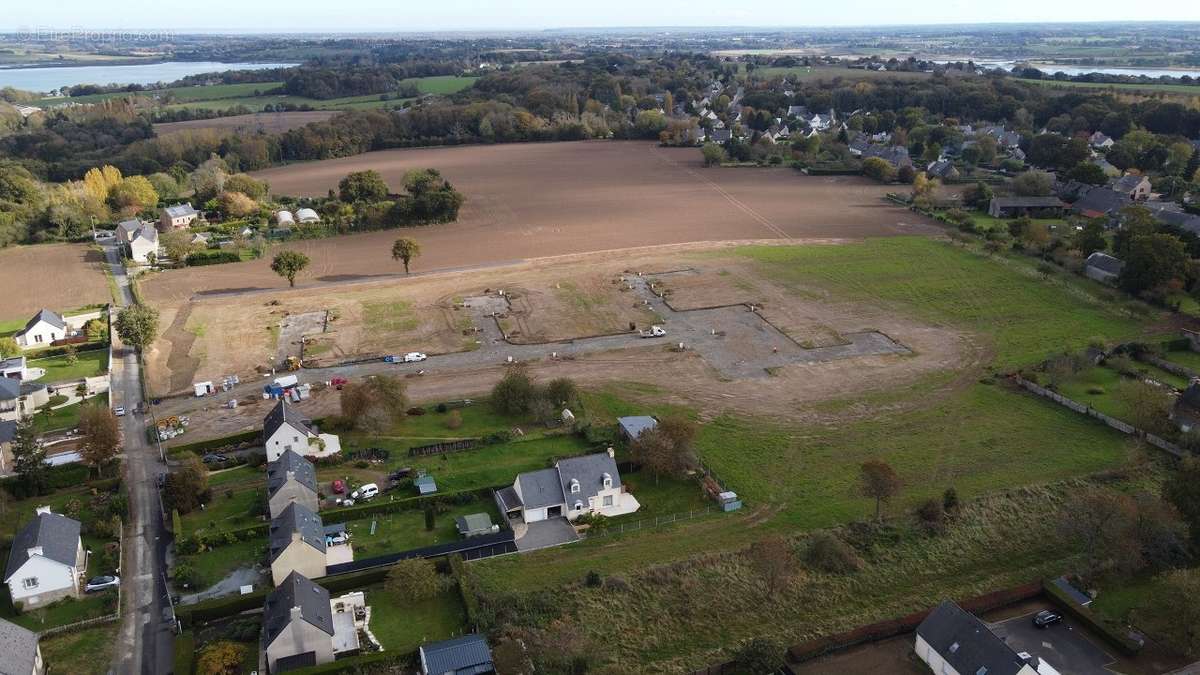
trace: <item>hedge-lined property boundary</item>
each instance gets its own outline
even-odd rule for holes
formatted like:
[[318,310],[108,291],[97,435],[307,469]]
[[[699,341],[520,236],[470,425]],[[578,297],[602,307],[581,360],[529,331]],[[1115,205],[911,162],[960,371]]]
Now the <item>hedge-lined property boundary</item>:
[[1048,598],[1063,609],[1067,613],[1101,636],[1106,642],[1126,656],[1135,656],[1143,646],[1127,635],[1122,633],[1119,628],[1108,624],[1090,610],[1076,602],[1050,580],[1044,580],[1043,589]]
[[[187,626],[233,616],[246,611],[261,609],[271,589],[264,588],[249,594],[218,598],[190,605],[179,605],[176,609],[176,615],[180,622]],[[348,591],[381,582],[386,578],[389,568],[374,568],[369,570],[319,578],[316,582],[333,594]]]

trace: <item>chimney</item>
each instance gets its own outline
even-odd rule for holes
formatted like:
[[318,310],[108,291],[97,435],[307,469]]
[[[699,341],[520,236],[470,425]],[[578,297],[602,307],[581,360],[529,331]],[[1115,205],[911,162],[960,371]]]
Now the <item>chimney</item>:
[[291,534],[291,540],[294,544],[294,542],[298,542],[302,540],[302,534],[298,531],[293,531]]
[[295,472],[290,470],[286,472],[286,481],[284,482],[290,482],[294,480],[295,480]]
[[301,606],[293,606],[290,610],[290,621],[294,624],[299,621],[303,619],[303,612]]
[[607,449],[607,453],[610,458],[615,458],[615,452],[613,448],[612,447],[608,447]]
[[29,557],[40,556],[44,555],[43,546],[34,546],[27,549],[27,556]]
[[38,506],[36,509],[36,514],[39,515],[44,515],[42,514],[48,515],[52,513],[50,506],[46,505],[42,506]]

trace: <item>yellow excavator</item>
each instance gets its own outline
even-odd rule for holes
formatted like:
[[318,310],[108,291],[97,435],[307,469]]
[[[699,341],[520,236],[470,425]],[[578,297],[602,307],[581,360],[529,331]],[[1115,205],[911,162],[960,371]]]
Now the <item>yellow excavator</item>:
[[286,367],[288,371],[297,371],[301,369],[303,364],[300,358],[296,356],[288,356],[286,362]]

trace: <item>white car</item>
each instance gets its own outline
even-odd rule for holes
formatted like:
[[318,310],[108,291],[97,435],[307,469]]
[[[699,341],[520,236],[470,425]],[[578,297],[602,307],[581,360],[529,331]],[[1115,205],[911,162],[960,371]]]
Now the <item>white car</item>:
[[378,495],[380,491],[378,486],[373,483],[369,483],[363,485],[355,491],[351,493],[351,498],[355,500],[368,500]]
[[116,417],[122,417],[126,415],[126,411],[124,407],[114,407],[113,411]]
[[420,362],[425,360],[428,358],[426,354],[418,352],[411,352],[404,355],[403,359],[405,363],[414,362]]
[[85,587],[85,592],[94,592],[118,587],[120,583],[119,577],[110,575],[111,576],[102,576],[96,577],[88,581]]
[[326,542],[327,546],[339,545],[346,544],[349,539],[349,534],[345,532],[341,532],[335,535],[326,536]]

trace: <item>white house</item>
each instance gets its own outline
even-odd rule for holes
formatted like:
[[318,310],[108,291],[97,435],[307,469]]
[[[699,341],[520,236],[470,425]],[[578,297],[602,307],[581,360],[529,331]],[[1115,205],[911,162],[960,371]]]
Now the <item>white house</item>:
[[49,403],[49,391],[47,386],[37,382],[23,381],[12,378],[0,378],[0,421],[15,421],[32,415],[35,410]]
[[574,520],[585,514],[616,516],[635,512],[641,507],[635,497],[623,488],[615,462],[612,448],[605,452],[560,460],[551,468],[519,474],[512,487],[506,487],[497,493],[508,516],[528,523],[560,517]]
[[301,208],[296,213],[297,220],[301,223],[313,223],[321,221],[319,215],[312,208]]
[[144,225],[135,232],[129,244],[130,257],[133,261],[144,264],[151,262],[151,256],[158,257],[159,253],[159,240],[158,231],[153,227]]
[[25,628],[0,618],[0,673],[15,675],[43,675],[45,671],[45,664],[41,653],[37,634]]
[[290,450],[304,456],[327,456],[340,452],[340,438],[332,434],[318,434],[313,430],[311,421],[304,416],[284,399],[280,400],[265,419],[263,438],[268,462],[273,462],[279,459],[286,451]]
[[27,349],[50,346],[54,341],[61,340],[68,336],[68,326],[62,316],[48,309],[42,309],[28,321],[24,328],[14,336],[18,346]]
[[917,628],[914,649],[918,657],[937,675],[1038,675],[1038,670],[989,629],[987,625],[948,599],[932,611]]
[[199,216],[199,212],[194,209],[190,203],[172,205],[161,210],[159,226],[164,232],[171,229],[181,229],[189,227]]
[[118,242],[124,245],[128,245],[132,241],[134,234],[144,225],[139,219],[131,219],[118,223],[115,232]]
[[5,578],[14,606],[25,608],[43,606],[67,597],[79,597],[86,573],[87,555],[80,538],[81,522],[51,512],[50,507],[37,507],[35,518],[24,526],[14,538],[7,564]]

